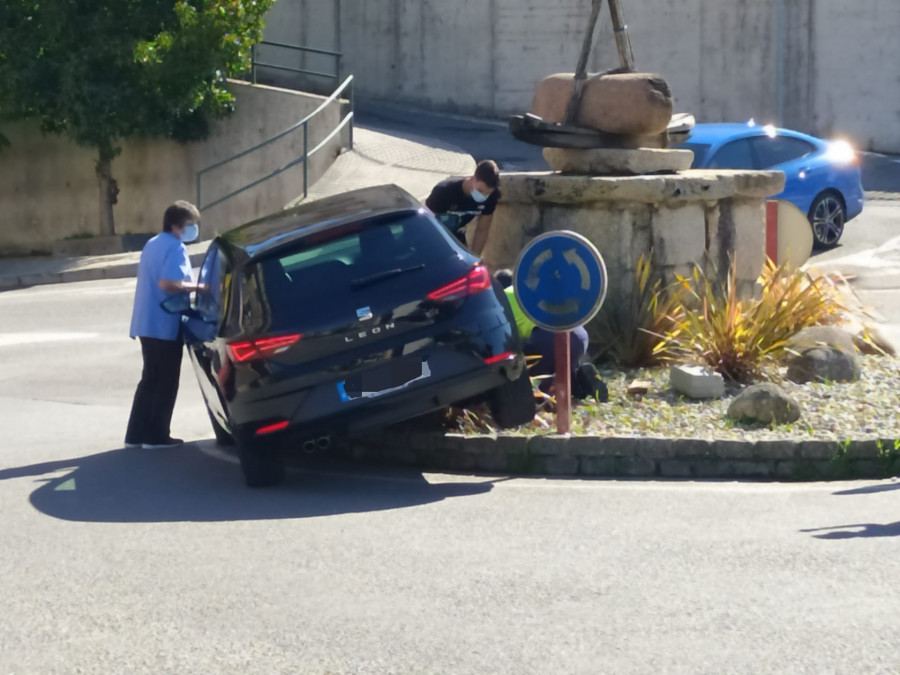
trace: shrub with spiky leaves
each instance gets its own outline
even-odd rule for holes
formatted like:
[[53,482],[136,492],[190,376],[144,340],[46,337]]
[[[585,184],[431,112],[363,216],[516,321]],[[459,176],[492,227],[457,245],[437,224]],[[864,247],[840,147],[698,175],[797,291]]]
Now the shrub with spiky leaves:
[[598,319],[595,329],[600,353],[620,365],[627,367],[645,367],[657,365],[668,357],[668,344],[663,337],[672,327],[672,316],[678,307],[678,298],[670,288],[666,288],[661,279],[652,274],[651,257],[642,254],[635,267],[634,292],[627,303],[612,301]]
[[768,260],[760,277],[761,293],[760,298],[740,299],[737,293],[736,266],[733,259],[728,272],[720,277],[713,267],[708,275],[696,266],[691,278],[678,276],[680,307],[672,317],[672,327],[665,338],[666,345],[680,360],[705,363],[729,379],[742,382],[758,379],[764,365],[783,354],[790,338],[805,327],[836,322],[846,312],[832,283],[825,277],[814,278],[803,271],[790,272]]

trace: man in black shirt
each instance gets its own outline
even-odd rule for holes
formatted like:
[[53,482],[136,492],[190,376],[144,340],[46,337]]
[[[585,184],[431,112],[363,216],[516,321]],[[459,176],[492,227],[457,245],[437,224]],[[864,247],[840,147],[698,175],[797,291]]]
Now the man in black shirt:
[[477,164],[474,174],[466,178],[451,178],[443,181],[434,187],[425,204],[451,231],[462,243],[466,244],[463,228],[471,221],[477,217],[471,248],[473,253],[480,255],[486,243],[496,205],[500,197],[499,184],[499,171],[496,163],[490,160],[483,160]]

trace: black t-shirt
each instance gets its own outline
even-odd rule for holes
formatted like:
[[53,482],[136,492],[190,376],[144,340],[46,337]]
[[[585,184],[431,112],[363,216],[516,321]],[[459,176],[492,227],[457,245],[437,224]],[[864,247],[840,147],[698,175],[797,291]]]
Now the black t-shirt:
[[477,202],[463,191],[464,178],[449,178],[437,184],[426,201],[426,206],[437,215],[445,214],[449,212],[466,212],[466,215],[460,216],[456,227],[461,228],[477,216],[492,214],[500,197],[500,190],[495,188],[484,202]]

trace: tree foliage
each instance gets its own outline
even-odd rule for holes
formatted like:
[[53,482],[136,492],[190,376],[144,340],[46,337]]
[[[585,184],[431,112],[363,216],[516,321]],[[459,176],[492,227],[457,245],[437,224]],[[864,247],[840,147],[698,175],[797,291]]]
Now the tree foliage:
[[228,114],[234,107],[233,97],[223,86],[224,78],[244,73],[249,67],[251,46],[261,40],[264,15],[275,0],[1,0],[0,5],[0,120],[37,119],[45,131],[64,134],[78,143],[98,150],[98,171],[119,152],[122,139],[137,137],[163,137],[185,142],[206,137],[212,120]]

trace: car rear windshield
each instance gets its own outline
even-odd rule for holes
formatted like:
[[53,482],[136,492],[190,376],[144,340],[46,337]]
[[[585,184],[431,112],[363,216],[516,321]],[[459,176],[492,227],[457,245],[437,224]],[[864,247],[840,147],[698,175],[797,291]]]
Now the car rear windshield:
[[684,149],[693,151],[694,157],[690,168],[698,168],[703,166],[707,152],[708,152],[711,146],[707,144],[687,142],[676,145],[676,149]]
[[354,223],[315,233],[264,258],[251,268],[244,282],[244,331],[273,332],[284,330],[308,331],[333,329],[358,320],[357,312],[370,307],[376,312],[384,312],[409,302],[422,300],[433,289],[465,274],[475,261],[474,257],[458,247],[440,225],[426,215],[417,213]]

